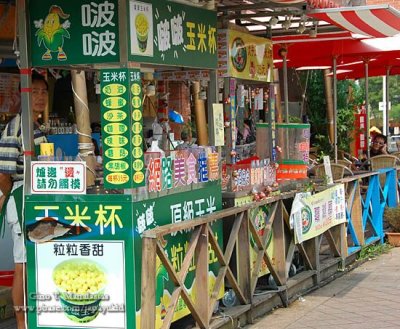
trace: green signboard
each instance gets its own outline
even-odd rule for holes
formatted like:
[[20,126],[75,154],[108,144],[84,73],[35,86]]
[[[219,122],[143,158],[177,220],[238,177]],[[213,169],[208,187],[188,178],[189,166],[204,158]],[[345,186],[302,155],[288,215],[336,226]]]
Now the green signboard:
[[130,93],[129,74],[128,69],[110,69],[101,71],[100,81],[101,97],[101,112],[102,120],[103,142],[104,166],[104,183],[106,188],[130,188],[132,184],[132,179],[130,143],[131,135],[130,127],[131,123],[130,112]]
[[136,188],[145,185],[144,162],[144,155],[143,148],[144,150],[143,129],[143,120],[142,87],[141,81],[140,70],[136,69],[137,70],[131,69],[129,73],[130,73],[130,87],[132,111],[132,158],[133,182],[132,187]]
[[216,69],[217,65],[217,16],[216,12],[168,1],[158,1],[154,0],[138,1],[130,0],[129,5],[129,60],[138,62],[142,62],[165,65],[172,65],[192,67]]
[[[221,185],[216,182],[209,182],[207,187],[191,191],[190,193],[180,193],[134,203],[133,209],[134,213],[135,231],[134,243],[135,253],[135,274],[136,286],[140,287],[141,278],[142,246],[142,241],[141,236],[144,231],[155,227],[173,223],[177,223],[209,214],[222,209]],[[165,268],[157,257],[156,296],[156,328],[160,328],[169,305],[174,286]],[[190,236],[190,232],[178,232],[178,233],[165,236],[163,246],[168,257],[176,271],[180,270],[185,255],[189,244]],[[209,262],[210,266],[209,275],[210,290],[214,286],[215,280],[218,274],[219,264],[213,250],[209,245]],[[192,261],[185,284],[191,296],[195,299],[193,287],[194,285],[196,264]],[[174,320],[179,319],[188,314],[189,310],[182,299],[180,298],[177,305],[174,316]],[[212,225],[213,231],[221,248],[223,243],[222,221],[220,221]],[[137,325],[139,328],[140,320],[141,291],[136,288],[136,305]],[[222,297],[224,287],[222,287],[219,296]]]
[[135,310],[135,296],[134,263],[132,206],[131,197],[126,195],[45,196],[26,196],[26,227],[28,282],[28,313],[29,329],[42,328],[95,328],[132,329],[136,328],[134,314],[128,310]]
[[29,27],[30,33],[32,66],[57,66],[62,65],[119,62],[118,2],[117,0],[29,0]]
[[104,164],[104,183],[106,188],[117,188],[121,189],[145,186],[143,143],[142,93],[140,70],[120,69],[107,69],[101,71],[100,81],[103,140]]

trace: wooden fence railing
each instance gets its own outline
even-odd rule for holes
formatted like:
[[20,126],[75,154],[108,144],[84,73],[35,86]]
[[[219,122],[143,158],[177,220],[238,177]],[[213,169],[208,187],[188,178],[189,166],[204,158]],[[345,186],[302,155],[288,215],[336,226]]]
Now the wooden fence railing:
[[[326,260],[326,250],[329,250],[330,263],[336,263],[338,269],[343,267],[348,256],[360,250],[362,246],[383,240],[382,216],[385,205],[394,206],[397,200],[396,177],[395,169],[384,169],[379,172],[387,177],[385,185],[380,187],[378,173],[370,173],[347,178],[340,181],[346,185],[347,205],[347,222],[333,227],[321,235],[297,245],[294,242],[294,236],[289,224],[289,209],[295,192],[286,193],[258,202],[235,208],[231,208],[189,221],[162,226],[143,233],[141,299],[141,329],[154,329],[156,321],[155,307],[156,275],[156,255],[161,260],[175,286],[163,323],[161,328],[170,328],[174,312],[180,296],[184,300],[198,326],[202,328],[216,327],[212,319],[219,292],[224,283],[229,284],[241,305],[253,305],[261,266],[264,261],[278,288],[276,292],[279,296],[282,304],[286,306],[289,300],[288,290],[289,272],[295,250],[299,252],[303,258],[305,269],[312,279],[314,286],[320,284],[323,267],[320,250],[323,240]],[[162,242],[165,236],[183,230],[191,230],[190,242],[180,270],[177,272],[163,250]],[[261,235],[249,215],[249,210],[266,205],[270,206],[265,229]],[[229,236],[224,232],[225,247],[221,248],[216,239],[210,225],[217,221],[233,220]],[[209,287],[208,272],[209,244],[216,255],[219,265],[219,272],[213,287]],[[196,263],[195,276],[195,301],[191,298],[184,284],[192,259]],[[255,242],[257,253],[255,262],[250,265],[250,238]],[[268,252],[268,238],[272,231],[273,237],[272,241],[274,247],[272,252]],[[363,181],[369,183],[363,192]],[[232,262],[233,254],[236,261]]]

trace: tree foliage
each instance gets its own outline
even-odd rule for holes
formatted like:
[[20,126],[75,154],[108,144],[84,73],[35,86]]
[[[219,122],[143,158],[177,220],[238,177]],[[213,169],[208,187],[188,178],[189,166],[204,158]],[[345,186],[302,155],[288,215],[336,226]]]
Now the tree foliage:
[[[333,158],[334,148],[333,141],[329,140],[328,131],[327,106],[325,91],[324,71],[318,70],[314,70],[308,77],[306,96],[307,112],[311,125],[312,144],[320,149],[322,155],[329,155]],[[355,128],[354,121],[354,115],[357,111],[357,107],[362,104],[363,96],[362,87],[353,81],[343,80],[345,81],[338,81],[337,88],[337,113],[336,117],[337,123],[338,145],[338,149],[348,152],[352,141],[352,134]],[[303,75],[303,80],[307,78]]]

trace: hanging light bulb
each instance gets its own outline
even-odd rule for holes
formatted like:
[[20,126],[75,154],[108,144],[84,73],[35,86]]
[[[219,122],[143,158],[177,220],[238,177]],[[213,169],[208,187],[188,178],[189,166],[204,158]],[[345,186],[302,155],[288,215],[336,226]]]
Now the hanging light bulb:
[[273,15],[269,21],[270,26],[275,26],[279,21],[278,17],[274,16]]
[[304,22],[302,23],[303,22],[299,23],[299,28],[298,26],[297,32],[301,34],[304,33],[305,29],[306,30],[305,24]]
[[291,22],[290,17],[289,19],[286,15],[285,20],[282,24],[282,27],[286,30],[288,30],[290,27],[291,26]]
[[316,38],[317,36],[317,30],[318,24],[316,21],[314,24],[314,28],[310,30],[309,35],[310,38]]

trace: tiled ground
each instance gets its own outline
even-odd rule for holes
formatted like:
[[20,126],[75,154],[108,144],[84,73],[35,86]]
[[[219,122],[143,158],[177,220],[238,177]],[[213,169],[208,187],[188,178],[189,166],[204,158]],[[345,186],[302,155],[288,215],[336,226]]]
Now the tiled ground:
[[287,308],[280,308],[260,319],[254,324],[245,328],[248,329],[343,329],[382,329],[400,329],[400,301],[399,297],[400,285],[400,248],[394,248],[387,254],[381,255],[376,259],[366,262],[361,266],[308,295],[302,296]]

